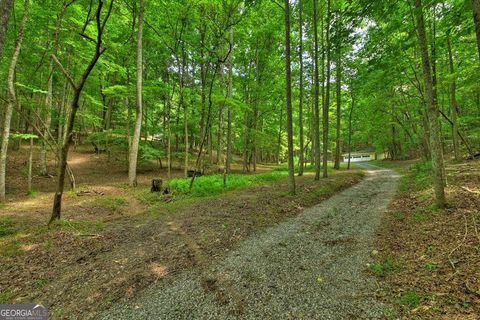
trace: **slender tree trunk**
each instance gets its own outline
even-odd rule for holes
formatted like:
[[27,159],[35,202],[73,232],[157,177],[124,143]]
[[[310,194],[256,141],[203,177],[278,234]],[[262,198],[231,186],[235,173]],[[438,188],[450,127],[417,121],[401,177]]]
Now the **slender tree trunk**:
[[349,114],[349,123],[348,142],[348,160],[347,169],[350,169],[351,157],[351,149],[352,151],[351,145],[353,129],[352,128],[352,120],[355,104],[355,98],[353,90],[353,89],[352,85],[350,89],[351,99],[351,106]]
[[181,105],[183,105],[184,117],[184,141],[185,145],[184,166],[184,176],[187,177],[187,173],[189,165],[189,140],[188,133],[189,135],[188,124],[188,107],[184,97],[183,90],[185,79],[185,74],[188,69],[187,60],[184,46],[182,46],[182,56],[183,63],[182,61],[181,86],[182,87],[181,94]]
[[139,0],[140,8],[139,7],[138,25],[137,48],[137,56],[136,65],[137,69],[136,80],[136,119],[132,142],[131,144],[129,160],[129,182],[130,186],[137,186],[137,176],[136,174],[137,166],[139,145],[140,141],[143,111],[142,100],[143,69],[143,40],[144,6],[144,0]]
[[283,106],[280,110],[279,119],[279,127],[277,143],[277,155],[276,159],[278,164],[282,163],[281,162],[280,156],[281,152],[282,135],[283,129]]
[[313,22],[314,44],[314,88],[315,86],[314,95],[314,128],[313,132],[314,136],[315,162],[315,180],[320,180],[320,133],[319,129],[320,121],[319,98],[319,70],[318,63],[319,65],[318,56],[318,0],[313,0],[314,9],[313,10]]
[[454,154],[455,160],[459,161],[460,157],[459,143],[458,130],[458,123],[457,116],[458,104],[456,98],[456,80],[453,56],[450,36],[448,33],[447,38],[447,45],[448,57],[450,72],[450,76],[452,77],[450,85],[450,103],[452,126],[452,135]]
[[341,146],[341,96],[342,74],[342,55],[341,21],[342,17],[340,12],[337,17],[336,25],[337,31],[337,50],[336,73],[336,139],[335,158],[334,169],[339,170],[340,168]]
[[286,50],[285,54],[286,66],[286,91],[287,113],[287,130],[288,152],[288,181],[289,189],[290,193],[295,194],[296,189],[295,185],[294,166],[294,162],[293,127],[292,103],[291,98],[291,61],[290,50],[291,52],[290,43],[290,7],[289,0],[285,0],[285,42]]
[[34,139],[32,138],[30,138],[29,152],[28,169],[28,194],[31,194],[32,192],[32,177],[33,159],[33,153]]
[[[231,100],[228,104],[227,136],[227,141],[226,164],[226,174],[230,174],[231,170],[232,154],[232,121],[233,121],[232,117],[232,113]],[[227,99],[231,99],[233,94],[233,48],[228,60],[228,80]],[[234,46],[234,32],[233,27],[230,30],[230,45],[232,49]]]
[[7,33],[8,23],[11,12],[13,5],[13,0],[0,0],[0,62],[3,55],[3,51],[5,44]]
[[425,87],[426,98],[428,105],[429,122],[430,130],[430,143],[432,159],[433,173],[433,181],[437,206],[441,208],[445,207],[446,203],[444,188],[445,182],[443,157],[439,119],[438,120],[439,113],[437,101],[433,84],[433,80],[431,70],[431,65],[428,50],[423,11],[422,0],[415,0],[415,11],[419,44],[421,52]]
[[299,83],[299,140],[300,144],[299,157],[299,170],[298,175],[302,176],[304,172],[305,155],[304,146],[304,131],[303,127],[304,123],[303,116],[303,100],[304,96],[303,83],[303,74],[304,70],[303,59],[303,13],[302,0],[299,0],[298,4],[299,8],[299,62],[300,66]]
[[476,33],[477,45],[479,57],[479,64],[480,62],[480,0],[472,0],[473,4],[473,13],[475,29]]
[[29,8],[29,0],[24,0],[24,12],[19,27],[14,50],[8,71],[7,84],[7,95],[8,99],[4,117],[3,133],[2,137],[0,159],[0,202],[5,202],[5,188],[7,155],[9,142],[11,121],[13,110],[17,103],[14,80],[17,63],[22,45],[26,23],[28,18]]
[[328,155],[329,133],[329,118],[330,96],[330,88],[331,58],[331,41],[330,37],[331,9],[331,0],[327,0],[327,12],[326,35],[326,86],[324,103],[323,108],[323,176],[324,178],[328,177]]

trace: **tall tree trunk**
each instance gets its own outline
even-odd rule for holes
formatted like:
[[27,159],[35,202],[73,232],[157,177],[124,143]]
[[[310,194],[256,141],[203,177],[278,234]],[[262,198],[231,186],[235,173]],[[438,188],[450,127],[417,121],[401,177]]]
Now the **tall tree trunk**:
[[331,63],[331,41],[330,37],[331,11],[331,0],[327,0],[327,12],[326,35],[326,83],[325,96],[323,108],[323,176],[324,178],[328,177],[328,155],[329,133],[329,118],[330,96],[330,85]]
[[184,84],[186,76],[185,74],[188,69],[185,47],[182,44],[182,58],[181,81],[181,92],[180,97],[181,101],[180,105],[183,105],[184,117],[184,141],[185,145],[184,166],[184,176],[187,177],[187,173],[189,165],[189,141],[188,136],[189,132],[188,127],[188,109],[187,104],[184,97],[184,91],[183,89],[185,84]]
[[13,0],[0,0],[0,62],[3,55],[3,51],[7,34],[8,23],[11,12],[13,5]]
[[33,151],[34,141],[33,137],[30,138],[29,151],[28,170],[28,194],[31,194],[32,192],[32,178],[33,160]]
[[140,8],[139,7],[138,25],[137,48],[137,53],[136,66],[137,70],[136,79],[136,119],[132,142],[131,144],[129,160],[129,174],[128,172],[130,186],[137,186],[137,176],[136,174],[137,166],[139,145],[140,141],[143,111],[142,100],[143,69],[143,40],[144,6],[144,0],[139,0]]
[[460,157],[459,143],[457,114],[458,112],[458,103],[456,99],[456,80],[454,64],[452,49],[451,43],[450,34],[447,34],[447,45],[448,57],[450,72],[451,79],[450,88],[450,103],[452,126],[452,135],[454,154],[455,160],[459,161]]
[[299,170],[298,175],[302,176],[304,172],[305,155],[304,144],[304,131],[303,127],[304,123],[303,116],[303,100],[304,96],[303,83],[303,74],[304,70],[303,55],[303,13],[302,0],[299,0],[298,4],[299,8],[299,66],[300,70],[299,79],[299,141],[300,145],[299,156]]
[[480,62],[480,0],[472,0],[473,4],[473,13],[475,29],[476,33],[477,45],[479,57],[479,64]]
[[26,23],[28,18],[29,8],[29,0],[24,0],[24,12],[19,26],[18,33],[12,57],[8,71],[7,84],[7,95],[8,99],[4,117],[3,133],[2,137],[0,159],[0,202],[5,202],[5,191],[6,169],[6,164],[10,132],[11,121],[13,110],[17,103],[14,80],[17,63],[22,45]]
[[291,52],[290,43],[290,8],[289,0],[285,0],[285,42],[286,50],[285,54],[286,76],[286,91],[287,113],[287,130],[288,152],[288,181],[289,189],[290,193],[295,194],[296,188],[295,184],[294,167],[294,160],[293,129],[293,117],[292,112],[291,89],[291,61],[290,50]]
[[353,85],[352,84],[350,88],[351,100],[351,106],[349,114],[349,123],[348,142],[348,160],[347,169],[350,169],[351,157],[351,149],[352,151],[351,144],[353,131],[352,126],[352,120],[355,104],[355,98],[353,89]]
[[423,11],[422,0],[415,0],[415,12],[419,45],[421,51],[423,71],[425,85],[426,99],[428,104],[428,108],[430,132],[430,143],[432,159],[433,173],[433,181],[437,206],[441,208],[445,207],[446,203],[444,188],[445,182],[443,157],[439,119],[438,120],[439,113],[437,101],[433,84],[433,80],[431,70],[431,65],[428,50]]
[[341,21],[342,17],[340,11],[337,16],[336,26],[337,32],[337,50],[336,73],[336,139],[335,158],[334,169],[339,170],[340,168],[341,146],[341,96],[342,74],[342,54]]
[[314,88],[315,86],[314,95],[314,122],[314,128],[313,132],[314,136],[315,162],[315,180],[320,180],[320,133],[319,129],[320,121],[319,98],[319,70],[318,63],[319,65],[318,56],[318,0],[314,0],[313,3],[314,7],[313,12],[313,22],[314,44]]
[[277,142],[277,152],[276,156],[277,164],[280,164],[281,162],[280,158],[281,150],[282,137],[283,127],[283,107],[281,107],[279,117],[279,128]]
[[[227,129],[227,141],[226,164],[226,168],[225,170],[228,175],[231,171],[232,151],[232,143],[233,145],[232,136],[232,111],[231,102],[230,100],[228,104]],[[230,32],[230,47],[232,48],[232,52],[228,58],[228,81],[227,98],[231,99],[233,94],[233,58],[234,36],[234,31],[232,26]]]

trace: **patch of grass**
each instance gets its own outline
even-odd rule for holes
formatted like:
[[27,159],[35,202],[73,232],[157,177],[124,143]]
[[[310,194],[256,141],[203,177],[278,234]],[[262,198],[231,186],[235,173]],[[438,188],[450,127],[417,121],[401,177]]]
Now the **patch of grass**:
[[181,179],[171,179],[168,184],[171,192],[174,194],[187,195],[194,197],[201,197],[210,196],[223,193],[223,192],[247,187],[254,184],[259,184],[277,181],[283,178],[287,177],[287,173],[283,171],[274,171],[270,172],[252,175],[243,175],[233,174],[228,176],[227,179],[226,185],[224,186],[222,174],[207,176],[202,176],[196,178],[191,191],[189,191],[190,179],[185,178]]
[[135,193],[136,198],[143,204],[148,205],[153,205],[164,201],[161,193],[157,192],[151,192],[150,189],[144,188],[146,189],[139,189],[134,191]]
[[3,217],[5,218],[0,218],[0,238],[1,238],[16,234],[18,230],[15,227],[15,225],[13,219],[10,217]]
[[125,198],[117,196],[101,196],[103,197],[99,197],[95,200],[96,204],[100,206],[110,210],[110,211],[117,212],[119,209],[127,204],[127,202]]
[[439,268],[438,267],[437,263],[433,262],[428,262],[425,264],[425,268],[430,271],[435,271]]
[[414,219],[419,222],[424,221],[427,219],[427,216],[424,208],[416,208],[414,215]]
[[38,196],[39,192],[35,190],[30,190],[32,191],[27,192],[27,194],[29,197],[36,198],[34,197]]
[[389,257],[385,259],[382,263],[376,263],[372,265],[371,265],[370,269],[375,275],[379,276],[383,276],[385,275],[387,271],[392,271],[396,270],[400,268],[400,263],[394,259]]
[[410,309],[414,309],[420,306],[421,302],[422,302],[423,298],[421,295],[414,291],[408,291],[401,294],[399,299],[399,303],[403,306],[404,306]]
[[49,282],[49,280],[47,279],[42,278],[34,280],[34,283],[35,287],[36,287],[40,289],[46,286]]
[[400,221],[404,221],[406,217],[406,214],[403,212],[394,212],[393,217],[394,215],[394,218]]
[[375,263],[377,264],[373,264],[370,268],[372,272],[378,276],[383,276],[385,274],[385,270],[383,265],[379,263]]
[[14,296],[14,295],[12,291],[8,289],[1,291],[0,294],[0,304],[6,304],[10,303]]

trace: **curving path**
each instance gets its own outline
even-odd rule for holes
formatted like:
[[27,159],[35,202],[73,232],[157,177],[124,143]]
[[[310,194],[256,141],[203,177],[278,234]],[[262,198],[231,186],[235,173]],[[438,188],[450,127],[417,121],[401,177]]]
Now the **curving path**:
[[375,278],[366,272],[366,264],[370,262],[371,240],[388,204],[396,192],[399,176],[392,171],[383,169],[367,164],[361,164],[369,172],[363,181],[297,216],[250,238],[211,270],[192,270],[181,275],[171,283],[149,289],[128,306],[118,305],[104,315],[104,319],[321,319],[382,319],[386,306],[373,298],[376,287]]

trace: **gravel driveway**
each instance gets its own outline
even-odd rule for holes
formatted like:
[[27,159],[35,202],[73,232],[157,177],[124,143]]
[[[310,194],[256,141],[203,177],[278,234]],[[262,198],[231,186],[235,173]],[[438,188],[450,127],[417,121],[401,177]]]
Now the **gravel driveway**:
[[243,242],[241,246],[226,256],[224,260],[207,270],[193,270],[178,276],[173,282],[148,289],[129,305],[118,305],[104,315],[104,319],[336,319],[382,319],[386,306],[372,298],[377,286],[374,277],[367,272],[366,264],[371,261],[371,240],[389,202],[395,194],[399,177],[392,170],[384,170],[367,164],[362,166],[368,170],[368,175],[362,182],[293,218],[254,236]]

